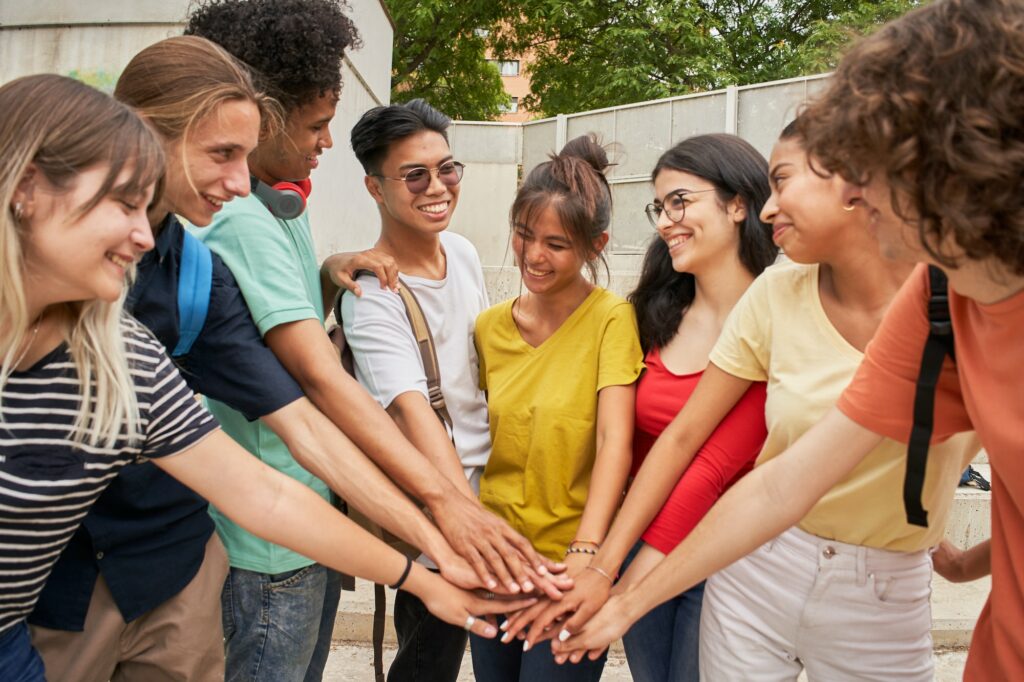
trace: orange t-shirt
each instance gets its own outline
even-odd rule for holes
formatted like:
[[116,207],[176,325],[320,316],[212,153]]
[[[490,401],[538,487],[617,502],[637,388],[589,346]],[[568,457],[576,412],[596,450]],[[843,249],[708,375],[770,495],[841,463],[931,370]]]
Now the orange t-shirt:
[[[964,680],[1024,680],[1024,374],[1024,292],[988,306],[949,291],[956,354],[955,368],[947,358],[936,394],[934,441],[940,441],[959,431],[975,430],[988,453],[992,469],[992,592],[975,627]],[[907,442],[911,428],[913,400],[923,347],[928,334],[927,305],[929,285],[926,266],[919,266],[898,294],[867,351],[857,374],[838,402],[839,409],[851,419],[877,433]]]

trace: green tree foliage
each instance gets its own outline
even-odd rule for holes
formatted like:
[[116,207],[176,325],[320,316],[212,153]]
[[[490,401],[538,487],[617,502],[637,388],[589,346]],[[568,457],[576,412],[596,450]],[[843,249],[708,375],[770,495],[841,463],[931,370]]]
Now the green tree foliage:
[[393,99],[401,102],[421,95],[450,114],[464,119],[491,119],[506,101],[497,71],[482,58],[486,47],[499,56],[534,55],[527,68],[533,93],[521,104],[543,115],[574,112],[725,87],[823,72],[832,69],[850,41],[919,4],[923,0],[520,0],[514,4],[508,0],[386,0],[397,25],[394,54]]
[[498,69],[484,58],[490,30],[512,12],[512,3],[504,0],[385,0],[395,24],[392,71],[392,101],[402,102],[421,97],[453,118],[467,120],[489,120],[497,117],[509,100],[504,91]]

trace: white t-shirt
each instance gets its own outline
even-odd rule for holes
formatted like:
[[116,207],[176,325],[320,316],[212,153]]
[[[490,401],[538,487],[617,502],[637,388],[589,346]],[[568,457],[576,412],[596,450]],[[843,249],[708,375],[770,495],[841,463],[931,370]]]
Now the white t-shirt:
[[[486,398],[479,385],[479,363],[474,341],[474,323],[478,314],[489,307],[480,261],[472,244],[460,235],[444,231],[439,237],[447,260],[446,279],[438,280],[402,275],[403,285],[409,287],[418,299],[432,334],[440,368],[441,389],[453,422],[453,439],[466,475],[475,492],[479,492],[479,479],[491,450]],[[383,407],[387,408],[400,394],[417,390],[427,399],[428,393],[425,369],[403,303],[398,294],[380,287],[376,276],[367,273],[359,278],[363,293],[360,298],[346,292],[342,302],[342,324],[355,361],[356,378]]]

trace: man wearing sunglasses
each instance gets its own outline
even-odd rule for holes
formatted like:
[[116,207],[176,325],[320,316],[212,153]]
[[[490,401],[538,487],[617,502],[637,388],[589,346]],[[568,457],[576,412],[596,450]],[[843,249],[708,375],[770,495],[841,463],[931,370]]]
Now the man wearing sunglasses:
[[[365,186],[378,205],[382,229],[374,248],[396,260],[402,285],[413,291],[425,315],[435,343],[441,387],[453,423],[450,434],[430,405],[423,361],[399,295],[376,286],[372,275],[361,276],[362,296],[346,293],[342,302],[342,325],[354,357],[356,377],[388,412],[410,440],[458,490],[459,494],[483,510],[476,500],[479,479],[491,449],[485,396],[479,387],[479,368],[472,335],[476,316],[488,306],[480,262],[473,245],[464,237],[446,231],[459,197],[463,166],[451,156],[446,131],[451,120],[420,99],[406,104],[375,108],[365,113],[351,132],[352,146],[366,173]],[[400,648],[388,676],[388,680],[456,682],[468,634],[433,617],[417,598],[401,591],[395,598],[395,622]],[[501,522],[501,526],[528,548],[529,543]]]

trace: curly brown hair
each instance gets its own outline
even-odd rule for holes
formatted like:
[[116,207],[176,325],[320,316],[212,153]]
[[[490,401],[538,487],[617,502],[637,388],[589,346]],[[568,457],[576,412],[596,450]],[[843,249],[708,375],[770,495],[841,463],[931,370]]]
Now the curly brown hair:
[[1024,58],[1024,3],[1019,0],[939,0],[887,25],[852,48],[843,59],[824,95],[805,111],[798,125],[810,152],[827,168],[854,182],[865,183],[873,173],[883,173],[892,191],[893,208],[918,228],[923,246],[936,261],[953,268],[958,262],[947,246],[950,235],[968,259],[996,259],[1017,275],[1024,275]]
[[218,44],[253,70],[259,86],[280,102],[288,112],[330,91],[340,92],[342,60],[347,49],[358,48],[362,43],[355,25],[344,12],[348,7],[344,0],[201,0],[190,13],[185,30],[185,35],[197,35]]

